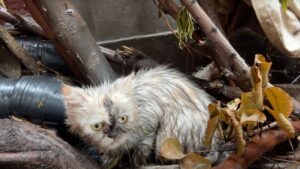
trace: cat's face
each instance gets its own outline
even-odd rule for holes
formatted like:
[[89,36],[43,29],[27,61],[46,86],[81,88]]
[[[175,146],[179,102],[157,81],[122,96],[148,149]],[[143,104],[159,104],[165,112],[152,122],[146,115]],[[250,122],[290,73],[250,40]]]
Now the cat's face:
[[100,93],[97,88],[83,89],[68,86],[64,85],[62,89],[65,100],[66,109],[67,113],[66,124],[70,127],[70,131],[77,134],[86,141],[100,150],[98,151],[104,151],[118,149],[125,149],[129,148],[134,140],[130,137],[137,127],[135,121],[137,117],[136,109],[128,96],[117,94],[104,95]]

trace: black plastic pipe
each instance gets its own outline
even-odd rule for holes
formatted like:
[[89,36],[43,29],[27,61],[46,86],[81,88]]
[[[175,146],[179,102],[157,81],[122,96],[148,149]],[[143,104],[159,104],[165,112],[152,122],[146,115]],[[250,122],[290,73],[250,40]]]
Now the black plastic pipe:
[[63,123],[65,116],[65,108],[63,102],[63,97],[61,92],[61,88],[62,82],[53,77],[39,76],[41,77],[24,76],[17,80],[13,80],[5,78],[0,78],[0,117],[3,118],[7,117],[11,115],[16,115],[30,119],[43,122],[48,122]]
[[49,40],[45,40],[38,38],[23,38],[19,37],[15,39],[19,42],[19,43],[21,47],[27,51],[29,55],[33,57],[34,59],[39,61],[44,65],[47,67],[57,71],[64,74],[65,75],[70,75],[72,74],[70,70],[63,60],[62,58],[57,51],[55,47]]

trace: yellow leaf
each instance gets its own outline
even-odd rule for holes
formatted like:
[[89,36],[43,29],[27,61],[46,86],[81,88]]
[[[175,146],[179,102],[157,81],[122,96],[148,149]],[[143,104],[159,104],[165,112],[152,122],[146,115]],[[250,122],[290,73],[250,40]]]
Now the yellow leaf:
[[220,111],[220,102],[219,101],[216,103],[212,103],[208,105],[208,110],[210,114],[210,118],[213,118],[219,115]]
[[275,111],[283,113],[286,116],[284,117],[289,117],[289,116],[293,110],[293,105],[291,97],[284,91],[281,89],[282,88],[276,87],[265,88],[264,92],[268,101],[269,101],[272,106],[272,107]]
[[227,136],[230,137],[233,131],[233,127],[229,125],[228,125],[226,129],[223,130],[224,137],[223,138],[226,136],[227,138]]
[[259,63],[263,63],[266,62],[266,61],[265,57],[261,54],[256,54],[255,57],[255,64]]
[[230,125],[231,121],[228,117],[226,111],[225,110],[227,109],[223,108],[220,110],[219,119],[219,120],[229,125]]
[[240,117],[240,122],[243,124],[252,124],[257,122],[261,122],[261,123],[265,122],[266,118],[266,117],[259,108],[255,101],[254,102],[255,98],[253,95],[253,92],[249,92],[245,93],[242,93],[241,98],[241,106],[237,113]]
[[225,139],[224,133],[222,127],[221,123],[218,123],[217,128],[217,133],[219,138]]
[[294,137],[295,135],[295,131],[291,123],[284,114],[277,111],[275,111],[266,106],[267,111],[272,115],[277,122],[278,126],[285,130],[289,135],[290,137]]
[[246,143],[243,137],[243,132],[241,124],[240,124],[236,126],[235,125],[236,138],[238,146],[237,149],[237,154],[238,156],[242,156],[244,154],[245,150]]
[[180,165],[182,169],[210,169],[211,167],[211,161],[195,153],[192,153],[187,155],[180,161]]
[[219,118],[220,112],[221,114],[220,102],[218,101],[217,103],[213,103],[209,104],[208,109],[208,110],[210,113],[210,118],[208,122],[205,134],[204,141],[204,146],[209,147],[210,147],[212,141],[212,137],[214,136],[217,126],[218,126]]
[[242,126],[238,120],[236,118],[235,111],[234,111],[227,109],[226,112],[232,121],[235,131],[236,140],[237,142],[237,152],[238,156],[240,156],[244,154],[246,143],[243,137],[243,131]]
[[257,122],[253,122],[251,123],[247,123],[246,127],[248,127],[246,129],[248,133],[253,131],[256,127],[257,126]]
[[266,117],[265,114],[257,109],[248,109],[244,111],[241,114],[240,123],[244,125],[245,124],[251,124],[259,122],[262,123],[266,121]]
[[241,105],[239,110],[238,111],[238,115],[241,116],[241,113],[246,110],[251,109],[257,109],[255,102],[253,101],[253,97],[252,92],[244,92],[246,93],[242,93],[241,96]]
[[262,79],[262,86],[264,89],[267,85],[269,81],[269,71],[271,67],[272,63],[271,62],[267,62],[264,56],[260,54],[256,54],[258,55],[255,55],[255,64],[257,64],[260,71],[260,72]]
[[233,111],[237,110],[238,107],[241,101],[241,100],[237,98],[227,103],[227,107],[232,110],[235,110]]
[[[251,124],[252,126],[258,122],[265,122],[266,118],[266,117],[263,113],[264,106],[263,101],[264,101],[263,84],[268,82],[268,73],[270,64],[266,61],[263,55],[256,55],[255,61],[255,65],[251,67],[251,72],[252,84],[253,88],[251,92],[242,93],[241,98],[241,104],[240,109],[236,112],[239,117],[242,124],[246,124],[250,125]],[[263,81],[262,74],[264,77],[264,83]],[[263,74],[260,73],[263,72]]]
[[224,111],[222,107],[221,109],[220,101],[216,102],[218,103],[213,103],[209,104],[208,109],[208,110],[210,113],[210,119],[212,119],[217,116],[218,116],[218,118],[219,120],[224,122],[224,123],[228,124],[228,121],[231,119],[227,119],[229,118],[224,114],[227,114],[222,111]]
[[217,126],[218,126],[219,118],[220,117],[216,116],[214,117],[209,119],[206,130],[204,140],[204,146],[209,147],[210,147],[212,140],[213,137],[215,133]]
[[6,6],[4,0],[0,0],[0,5],[5,8],[6,8]]
[[13,116],[9,116],[15,121],[21,122],[24,121],[22,118],[18,117],[11,115]]
[[171,160],[177,160],[181,159],[186,156],[185,155],[182,151],[182,147],[180,143],[177,139],[173,138],[167,138],[162,145],[161,149],[160,150],[160,155],[165,158]]
[[256,108],[260,110],[263,110],[263,93],[262,82],[262,78],[259,70],[258,67],[254,66],[251,69],[251,73],[253,89],[251,92],[251,98],[249,98],[252,103],[256,106],[254,107],[251,108]]

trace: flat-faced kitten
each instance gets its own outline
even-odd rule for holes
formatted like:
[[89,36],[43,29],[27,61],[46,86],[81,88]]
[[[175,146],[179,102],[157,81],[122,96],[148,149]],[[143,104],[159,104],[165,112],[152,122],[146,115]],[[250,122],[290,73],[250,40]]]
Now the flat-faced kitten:
[[[141,70],[136,73],[132,73],[126,77],[122,77],[113,82],[107,82],[100,86],[91,87],[83,89],[64,85],[63,90],[67,112],[66,123],[70,127],[70,131],[77,134],[89,144],[93,145],[98,151],[114,157],[129,150],[134,150],[137,158],[143,159],[148,157],[151,150],[155,150],[157,157],[159,154],[160,147],[165,139],[171,137],[176,138],[180,141],[184,148],[185,152],[193,152],[201,149],[209,115],[207,108],[212,99],[207,93],[197,87],[182,74],[175,70],[164,67],[160,67],[148,70]],[[134,160],[137,161],[145,161],[143,160]]]

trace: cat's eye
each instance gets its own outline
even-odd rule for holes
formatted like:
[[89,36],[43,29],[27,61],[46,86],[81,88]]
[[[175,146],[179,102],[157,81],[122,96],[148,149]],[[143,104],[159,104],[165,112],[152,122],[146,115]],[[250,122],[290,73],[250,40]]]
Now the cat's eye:
[[124,124],[125,123],[128,121],[128,116],[126,115],[122,116],[118,119],[119,122]]
[[91,124],[91,129],[95,131],[100,131],[103,127],[104,126],[103,123],[99,122],[97,123],[96,123],[92,125]]

